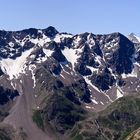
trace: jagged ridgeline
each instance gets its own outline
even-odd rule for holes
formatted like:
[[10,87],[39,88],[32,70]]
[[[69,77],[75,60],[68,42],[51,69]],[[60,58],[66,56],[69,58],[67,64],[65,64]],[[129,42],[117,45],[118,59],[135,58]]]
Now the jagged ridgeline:
[[[96,35],[92,33],[84,33],[73,35],[65,32],[61,33],[51,26],[45,29],[38,29],[32,28],[19,31],[0,31],[0,119],[3,139],[10,139],[45,140],[53,140],[57,139],[72,140],[123,140],[138,136],[139,124],[139,110],[140,106],[139,102],[140,82],[140,39],[133,33],[126,37],[119,32],[103,35],[100,34]],[[11,125],[12,131],[8,131],[8,137],[4,137],[7,132],[7,125]]]

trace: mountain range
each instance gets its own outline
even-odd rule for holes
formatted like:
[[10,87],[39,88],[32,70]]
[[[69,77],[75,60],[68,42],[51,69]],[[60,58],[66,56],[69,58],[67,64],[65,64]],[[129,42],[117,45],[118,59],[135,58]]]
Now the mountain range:
[[51,26],[45,29],[38,29],[32,28],[19,31],[0,31],[0,139],[5,140],[89,140],[139,140],[140,114],[140,100],[139,96],[140,86],[140,38],[133,33],[132,33],[127,37],[118,32],[103,35],[90,33],[87,32],[74,35],[63,32],[61,33]]

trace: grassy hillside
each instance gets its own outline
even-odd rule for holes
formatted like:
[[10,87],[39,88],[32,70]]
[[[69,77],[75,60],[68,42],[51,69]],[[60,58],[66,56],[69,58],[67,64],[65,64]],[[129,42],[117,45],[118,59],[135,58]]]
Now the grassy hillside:
[[89,118],[85,121],[81,122],[73,128],[70,135],[71,139],[72,140],[116,140],[125,140],[128,135],[139,127],[140,127],[140,100],[139,96],[129,96],[121,98],[110,105],[109,107],[102,111],[97,114],[96,116]]
[[73,103],[69,100],[66,98],[62,96],[57,94],[53,94],[52,96],[47,98],[46,103],[46,105],[42,110],[38,110],[34,111],[33,116],[33,120],[44,132],[48,125],[49,124],[55,131],[60,133],[63,134],[67,131],[66,130],[70,129],[74,126],[76,122],[84,119],[86,113],[80,106]]

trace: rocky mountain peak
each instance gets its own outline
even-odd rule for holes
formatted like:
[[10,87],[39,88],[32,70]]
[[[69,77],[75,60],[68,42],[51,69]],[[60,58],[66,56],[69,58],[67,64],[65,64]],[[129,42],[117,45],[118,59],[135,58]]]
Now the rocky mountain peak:
[[49,37],[53,37],[57,34],[60,33],[52,26],[47,27],[49,28],[43,29],[44,34]]
[[[57,76],[59,79],[65,83],[73,83],[76,79],[74,78],[80,78],[86,82],[91,92],[89,98],[95,98],[95,93],[104,93],[102,101],[98,96],[95,100],[98,101],[97,107],[100,106],[103,99],[105,104],[118,98],[118,94],[122,95],[125,94],[126,87],[131,85],[127,84],[127,79],[131,78],[134,79],[138,79],[139,75],[138,73],[139,65],[139,52],[136,48],[134,43],[130,41],[127,37],[118,32],[113,33],[104,35],[96,35],[92,33],[88,33],[86,32],[81,34],[73,35],[66,33],[60,33],[53,27],[51,26],[45,29],[38,29],[32,28],[19,31],[9,32],[1,31],[0,38],[0,54],[1,60],[0,62],[1,70],[4,76],[8,75],[11,80],[18,79],[29,71],[32,72],[32,76],[34,75],[32,69],[30,68],[35,67],[34,72],[42,65],[46,67],[50,71],[53,76]],[[112,89],[116,93],[112,95]],[[119,88],[124,88],[124,92],[122,89]],[[34,77],[34,83],[36,80]]]

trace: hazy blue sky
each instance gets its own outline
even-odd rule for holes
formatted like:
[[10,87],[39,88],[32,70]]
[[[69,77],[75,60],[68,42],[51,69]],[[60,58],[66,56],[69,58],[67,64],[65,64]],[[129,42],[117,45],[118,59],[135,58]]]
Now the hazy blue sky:
[[41,28],[45,28],[50,25],[55,26],[57,30],[65,32],[69,32],[74,34],[89,31],[87,32],[100,33],[108,33],[117,31],[126,34],[133,32],[140,36],[140,0],[0,0],[0,29],[11,30],[18,30],[31,27]]

